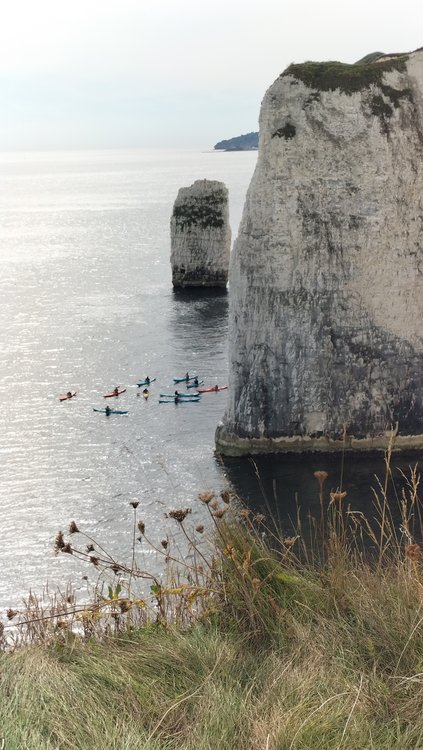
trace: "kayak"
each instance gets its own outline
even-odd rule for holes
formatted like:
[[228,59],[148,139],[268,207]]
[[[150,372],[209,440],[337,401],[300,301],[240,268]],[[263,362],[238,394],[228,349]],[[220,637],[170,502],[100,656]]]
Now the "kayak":
[[143,386],[147,386],[156,381],[156,380],[155,376],[154,378],[150,378],[150,380],[149,381],[143,380],[145,381],[137,381],[137,386],[139,387]]
[[196,388],[200,385],[204,384],[204,382],[203,380],[199,380],[198,383],[188,383],[186,387],[189,388]]
[[173,380],[175,383],[180,382],[187,382],[191,380],[194,380],[197,376],[194,375],[187,378],[186,376],[182,377],[174,377]]
[[114,391],[106,394],[104,394],[104,398],[107,398],[116,397],[121,394],[127,391],[126,390],[124,387],[123,389],[119,390],[117,394]]
[[175,401],[175,399],[159,399],[159,403],[162,404],[168,403],[171,404],[175,404],[175,405],[183,403],[188,404],[193,403],[197,403],[201,400],[198,398],[194,399],[184,400],[179,400]]
[[62,401],[70,399],[76,396],[77,395],[76,391],[71,391],[69,396],[68,394],[67,394],[59,396],[59,400]]
[[107,412],[105,408],[93,408],[94,413],[95,412],[107,414],[115,414],[124,415],[129,413],[128,411],[122,410],[111,409]]
[[199,393],[216,392],[224,390],[228,388],[228,386],[215,386],[204,389],[198,389],[198,391]]
[[[188,400],[195,399],[199,398],[200,394],[196,392],[190,394],[183,393],[179,393],[178,396],[180,399],[184,399]],[[160,397],[163,398],[170,398],[174,399],[176,394],[160,393]]]

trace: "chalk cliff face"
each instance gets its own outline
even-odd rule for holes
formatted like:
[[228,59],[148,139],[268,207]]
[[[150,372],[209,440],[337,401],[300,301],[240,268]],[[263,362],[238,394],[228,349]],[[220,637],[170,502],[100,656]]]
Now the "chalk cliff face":
[[345,444],[354,450],[386,447],[389,431],[397,425],[397,447],[423,447],[423,50],[406,55],[385,56],[370,64],[311,63],[290,66],[267,91],[261,109],[258,163],[248,192],[242,220],[231,263],[230,393],[228,410],[216,436],[218,451],[229,453],[340,449]]
[[197,180],[190,187],[180,188],[174,206],[171,221],[171,251],[172,281],[174,286],[185,287],[193,286],[222,287],[226,286],[228,276],[231,236],[229,221],[228,192],[223,182],[208,180]]

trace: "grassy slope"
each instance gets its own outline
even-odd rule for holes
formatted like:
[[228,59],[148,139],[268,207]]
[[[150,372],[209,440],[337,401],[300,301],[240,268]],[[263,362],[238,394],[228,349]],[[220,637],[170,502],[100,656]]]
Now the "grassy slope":
[[81,643],[73,638],[44,646],[34,646],[1,656],[0,726],[8,750],[40,749],[163,750],[173,748],[184,750],[265,750],[359,748],[411,749],[423,747],[422,686],[423,679],[422,592],[419,561],[384,553],[383,564],[371,570],[351,550],[339,544],[341,527],[338,522],[335,542],[328,537],[328,554],[322,564],[300,564],[289,546],[272,552],[254,531],[220,524],[223,557],[222,580],[225,584],[216,612],[185,631],[153,625],[105,643]]

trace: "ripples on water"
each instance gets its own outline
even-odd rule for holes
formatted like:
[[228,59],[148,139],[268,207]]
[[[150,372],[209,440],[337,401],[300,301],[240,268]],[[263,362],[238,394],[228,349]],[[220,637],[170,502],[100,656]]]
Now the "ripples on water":
[[[199,178],[222,179],[230,189],[232,226],[236,229],[257,154],[134,152],[7,154],[0,155],[0,247],[2,256],[0,326],[1,346],[0,379],[1,564],[0,605],[12,604],[32,587],[39,589],[48,579],[54,585],[70,572],[72,560],[52,557],[52,544],[57,529],[65,529],[72,518],[121,557],[129,556],[132,510],[127,503],[133,497],[140,498],[140,510],[154,539],[163,536],[165,510],[191,504],[197,493],[205,488],[221,486],[225,478],[213,455],[214,429],[224,410],[226,393],[206,394],[201,405],[158,405],[158,393],[173,388],[172,377],[188,370],[197,372],[210,384],[227,380],[227,292],[174,293],[171,285],[169,224],[173,202],[179,188]],[[130,410],[128,417],[105,417],[92,411],[93,406],[104,406],[103,394],[118,384],[127,385],[127,393],[119,397],[119,407]],[[148,402],[139,397],[135,382],[147,374],[157,377]],[[59,403],[58,395],[74,388],[79,394],[72,401]]]

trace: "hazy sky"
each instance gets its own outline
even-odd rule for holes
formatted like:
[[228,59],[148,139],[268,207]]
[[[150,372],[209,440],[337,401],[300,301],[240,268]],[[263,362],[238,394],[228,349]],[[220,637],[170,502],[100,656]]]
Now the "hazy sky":
[[337,59],[350,63],[373,51],[407,51],[423,46],[423,1],[359,0],[209,0],[20,0],[2,0],[0,14],[0,150],[19,149],[169,146],[209,147],[220,139],[257,129],[259,106],[266,89],[290,62],[311,59]]

